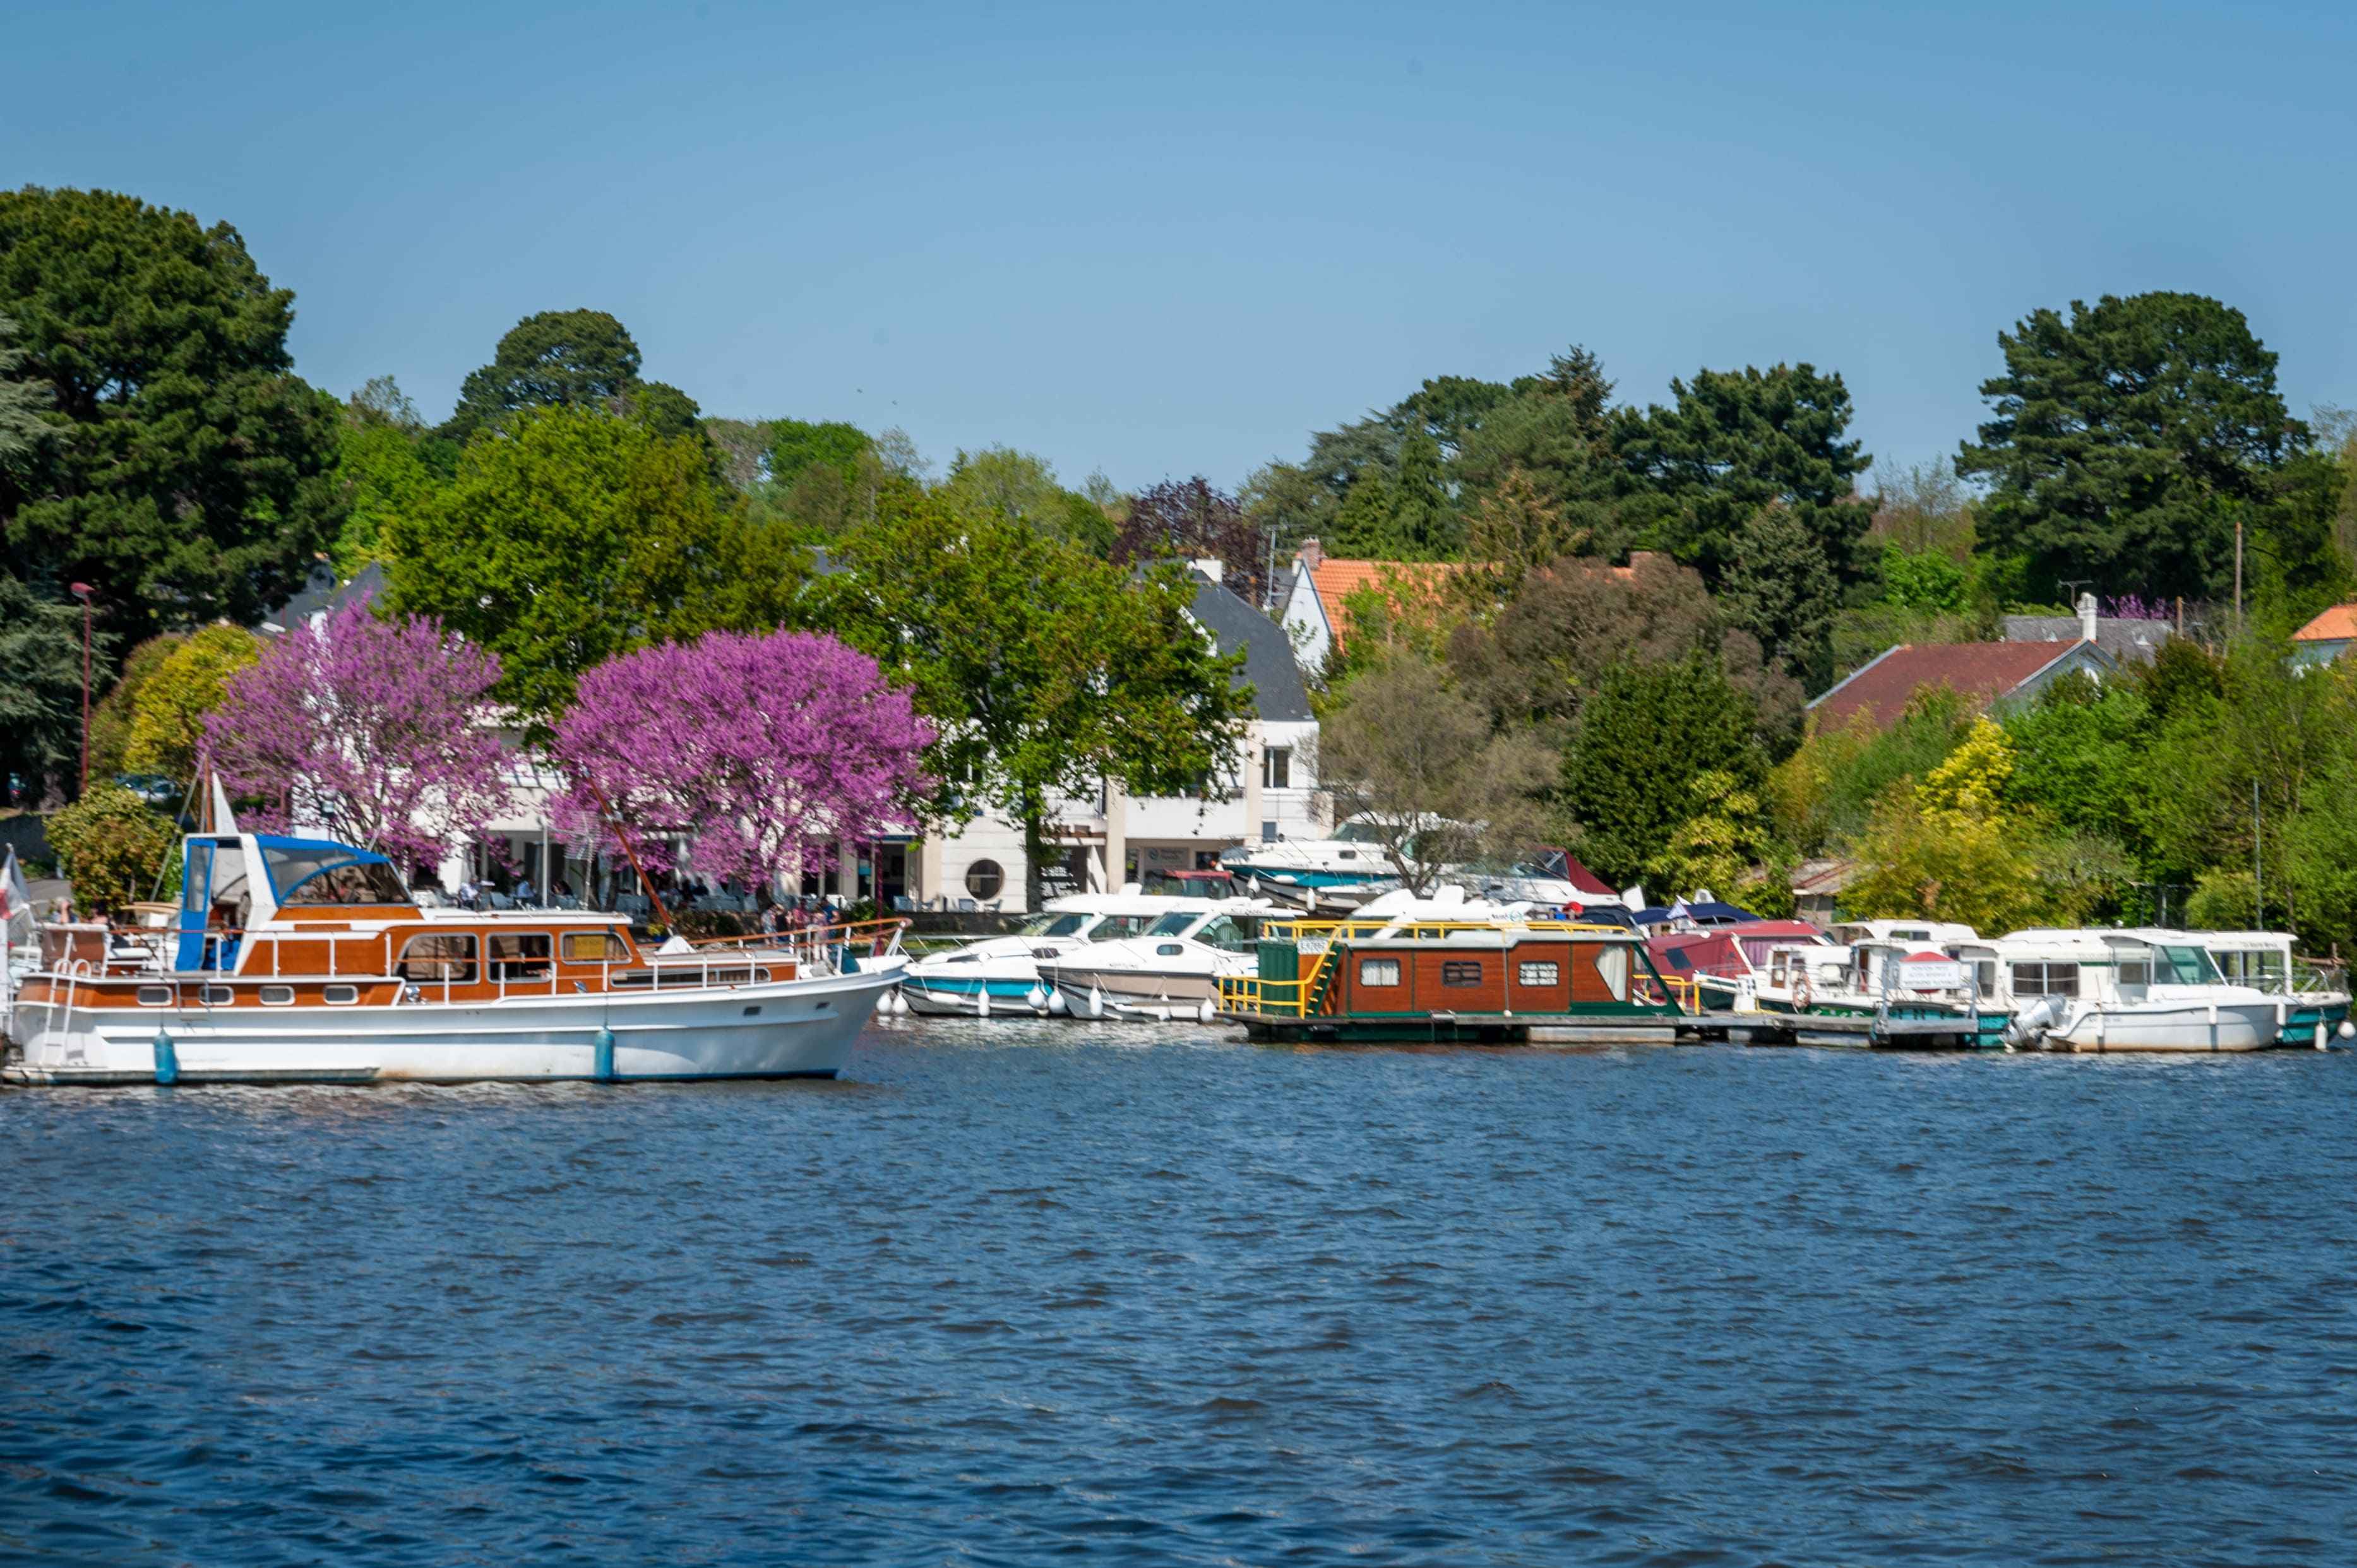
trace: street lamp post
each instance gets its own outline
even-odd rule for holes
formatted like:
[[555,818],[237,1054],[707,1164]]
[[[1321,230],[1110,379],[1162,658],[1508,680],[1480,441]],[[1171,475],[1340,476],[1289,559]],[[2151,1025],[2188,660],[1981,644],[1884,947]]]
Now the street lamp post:
[[70,585],[71,594],[81,601],[84,610],[84,652],[82,680],[82,713],[80,781],[80,793],[87,793],[90,753],[91,616],[92,612],[92,589],[90,585],[77,582]]

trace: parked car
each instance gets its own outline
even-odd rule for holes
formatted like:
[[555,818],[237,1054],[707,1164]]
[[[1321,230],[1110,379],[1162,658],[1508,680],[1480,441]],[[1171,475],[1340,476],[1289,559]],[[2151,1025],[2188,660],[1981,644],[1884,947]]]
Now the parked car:
[[184,792],[183,788],[178,781],[160,775],[123,773],[115,776],[114,782],[128,789],[152,809],[169,811],[180,802]]

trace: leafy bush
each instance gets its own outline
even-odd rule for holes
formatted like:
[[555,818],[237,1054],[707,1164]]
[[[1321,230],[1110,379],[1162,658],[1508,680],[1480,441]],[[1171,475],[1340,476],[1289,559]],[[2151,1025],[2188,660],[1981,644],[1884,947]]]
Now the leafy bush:
[[76,903],[91,914],[115,910],[147,894],[178,837],[173,827],[126,789],[109,784],[93,788],[78,801],[48,819],[46,833],[73,886]]

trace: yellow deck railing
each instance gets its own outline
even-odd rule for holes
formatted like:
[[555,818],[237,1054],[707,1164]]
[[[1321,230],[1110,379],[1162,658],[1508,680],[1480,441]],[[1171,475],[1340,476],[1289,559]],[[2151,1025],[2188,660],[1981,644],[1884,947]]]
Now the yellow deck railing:
[[1222,1012],[1294,1017],[1303,1016],[1315,977],[1297,980],[1266,979],[1249,975],[1222,977],[1219,983],[1220,992],[1219,1005]]

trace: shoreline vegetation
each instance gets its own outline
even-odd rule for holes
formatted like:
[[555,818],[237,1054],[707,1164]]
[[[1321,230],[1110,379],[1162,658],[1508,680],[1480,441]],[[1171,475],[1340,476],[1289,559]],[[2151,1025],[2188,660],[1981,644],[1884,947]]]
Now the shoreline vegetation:
[[[1135,795],[1226,786],[1250,694],[1186,622],[1189,561],[1217,560],[1226,586],[1265,607],[1282,598],[1296,549],[1394,564],[1350,600],[1350,637],[1313,674],[1329,789],[1365,811],[1480,823],[1482,854],[1562,843],[1614,884],[1716,890],[1765,914],[1787,913],[1803,863],[1846,865],[1846,914],[1931,916],[1986,928],[2114,922],[2293,929],[2318,955],[2357,947],[2357,686],[2341,664],[2298,665],[2290,634],[2357,590],[2357,417],[2330,407],[2296,418],[2276,387],[2276,357],[2228,302],[2171,292],[2040,305],[1995,328],[1983,422],[1948,459],[1897,471],[1863,451],[1840,372],[1806,362],[1709,369],[1627,394],[1577,346],[1505,382],[1441,373],[1224,489],[1200,475],[1129,493],[1008,446],[928,459],[907,435],[825,418],[707,416],[689,391],[644,379],[636,339],[608,313],[554,308],[520,320],[435,422],[384,376],[341,398],[303,381],[285,344],[296,295],[266,276],[233,228],[111,192],[24,188],[0,200],[0,807],[51,806],[80,793],[85,584],[90,590],[92,785],[128,772],[186,779],[228,699],[265,655],[252,628],[328,560],[339,578],[381,570],[375,615],[482,654],[481,708],[543,746],[645,650],[782,635],[826,639],[909,705],[862,808],[950,825],[988,809],[1022,827],[1035,899],[1056,798],[1114,779]],[[2083,591],[2111,618],[2153,627],[2158,654],[1989,712],[1934,682],[1885,722],[1813,726],[1804,703],[1893,645],[1994,642],[2009,612],[2068,616]],[[766,867],[826,823],[805,801],[765,840]],[[673,800],[747,800],[703,775],[670,784]],[[702,702],[701,676],[683,671],[669,703]]]

